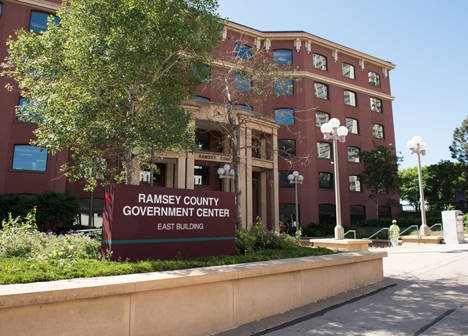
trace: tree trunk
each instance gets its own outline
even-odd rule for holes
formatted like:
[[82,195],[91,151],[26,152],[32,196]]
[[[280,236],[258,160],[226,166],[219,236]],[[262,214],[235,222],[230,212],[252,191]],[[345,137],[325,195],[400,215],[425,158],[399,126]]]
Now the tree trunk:
[[378,206],[379,202],[379,193],[377,193],[376,198],[376,219],[379,219],[379,213],[378,209],[379,205]]
[[134,148],[130,147],[125,150],[125,151],[124,155],[126,175],[125,176],[125,184],[130,185],[132,185],[134,181],[133,180],[134,170],[133,163],[134,165],[133,158],[133,149]]

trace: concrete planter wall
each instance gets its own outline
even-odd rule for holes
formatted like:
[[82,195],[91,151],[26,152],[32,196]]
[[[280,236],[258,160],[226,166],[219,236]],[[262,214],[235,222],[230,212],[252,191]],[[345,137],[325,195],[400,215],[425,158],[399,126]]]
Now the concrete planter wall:
[[0,335],[132,335],[207,335],[247,323],[308,304],[313,302],[354,288],[363,286],[383,279],[382,258],[387,256],[387,252],[355,251],[341,254],[195,269],[97,278],[65,280],[39,283],[0,286]]

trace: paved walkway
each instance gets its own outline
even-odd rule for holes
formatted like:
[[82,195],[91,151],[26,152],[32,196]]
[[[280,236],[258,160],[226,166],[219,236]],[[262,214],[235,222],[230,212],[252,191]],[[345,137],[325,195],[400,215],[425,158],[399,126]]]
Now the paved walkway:
[[345,335],[349,336],[366,335],[378,336],[391,335],[440,335],[449,336],[468,335],[468,244],[452,245],[428,245],[406,244],[395,248],[381,248],[373,251],[387,251],[389,255],[384,261],[384,270],[385,280],[332,297],[303,307],[217,334],[217,336],[255,336],[266,335],[271,336],[288,335]]

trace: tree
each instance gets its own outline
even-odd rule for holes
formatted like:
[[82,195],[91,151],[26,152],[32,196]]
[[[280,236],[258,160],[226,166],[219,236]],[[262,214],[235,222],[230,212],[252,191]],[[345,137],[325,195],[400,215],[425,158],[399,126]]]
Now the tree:
[[369,198],[373,199],[376,203],[376,218],[378,218],[379,195],[385,193],[396,193],[398,190],[398,162],[399,158],[394,154],[395,148],[391,143],[389,146],[379,145],[374,142],[374,149],[361,151],[358,155],[363,165],[362,170],[358,177],[360,181],[370,192]]
[[[291,93],[293,89],[292,73],[287,73],[289,66],[280,66],[273,61],[272,53],[260,48],[249,48],[242,38],[235,43],[234,50],[218,54],[216,62],[211,65],[211,74],[207,85],[218,94],[222,102],[220,110],[213,113],[215,117],[211,120],[221,132],[227,135],[225,138],[231,151],[232,159],[231,163],[234,170],[234,184],[236,200],[235,215],[237,227],[242,228],[241,199],[242,191],[241,187],[240,170],[242,166],[240,151],[248,147],[253,148],[254,144],[250,143],[250,139],[244,143],[240,140],[245,136],[245,126],[250,122],[252,113],[245,111],[253,106],[261,106],[262,102],[269,97],[280,96]],[[260,150],[260,146],[256,144],[255,148]]]
[[455,163],[454,162],[441,160],[438,164],[430,165],[426,167],[425,177],[427,186],[425,192],[426,200],[431,203],[440,202],[448,203],[454,201],[455,190],[456,191],[460,190],[463,178],[461,172],[464,165]]
[[[418,171],[418,167],[414,167],[398,171],[398,175],[399,181],[398,180],[399,188],[399,194],[401,199],[407,201],[414,207],[416,211],[419,211],[420,203],[419,178]],[[423,179],[426,175],[425,173],[426,167],[422,167],[423,171]],[[425,183],[425,180],[422,182]]]
[[451,146],[448,147],[451,152],[452,158],[456,159],[462,163],[468,163],[468,118],[463,121],[461,128],[455,128],[453,136],[453,141]]
[[[72,181],[84,176],[88,178],[90,189],[96,184],[96,175],[119,177],[120,165],[112,167],[105,160],[111,158],[125,168],[123,175],[127,185],[136,182],[134,176],[139,170],[139,161],[155,149],[160,156],[169,151],[181,152],[195,150],[194,129],[190,122],[191,118],[180,106],[181,101],[192,95],[202,80],[197,73],[210,59],[211,50],[219,44],[224,25],[215,12],[217,5],[216,0],[135,0],[131,1],[113,0],[69,0],[57,11],[62,23],[58,26],[50,17],[47,31],[38,34],[21,30],[16,33],[17,38],[8,40],[8,53],[2,75],[14,78],[23,97],[29,102],[17,112],[23,120],[36,122],[38,126],[35,132],[37,139],[31,143],[54,153],[70,149],[72,161],[61,167]],[[15,86],[9,85],[9,91]]]

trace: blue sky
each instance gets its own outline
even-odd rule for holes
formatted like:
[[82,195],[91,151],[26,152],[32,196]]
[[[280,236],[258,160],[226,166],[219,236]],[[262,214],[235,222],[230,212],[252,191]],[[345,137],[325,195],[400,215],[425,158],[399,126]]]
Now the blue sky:
[[368,0],[320,0],[219,0],[219,12],[221,16],[235,22],[263,31],[276,30],[301,30],[393,63],[397,67],[390,72],[392,95],[396,97],[393,103],[396,145],[399,156],[404,157],[399,169],[417,166],[417,157],[409,153],[406,144],[413,136],[418,135],[428,144],[427,156],[422,157],[422,165],[436,164],[441,160],[450,160],[451,156],[448,148],[451,144],[454,129],[461,126],[463,121],[468,115],[468,109],[462,103],[467,95],[468,65],[465,59],[468,55],[468,24],[466,18],[468,11],[468,1],[458,0],[437,1],[429,0],[394,0],[390,1]]

